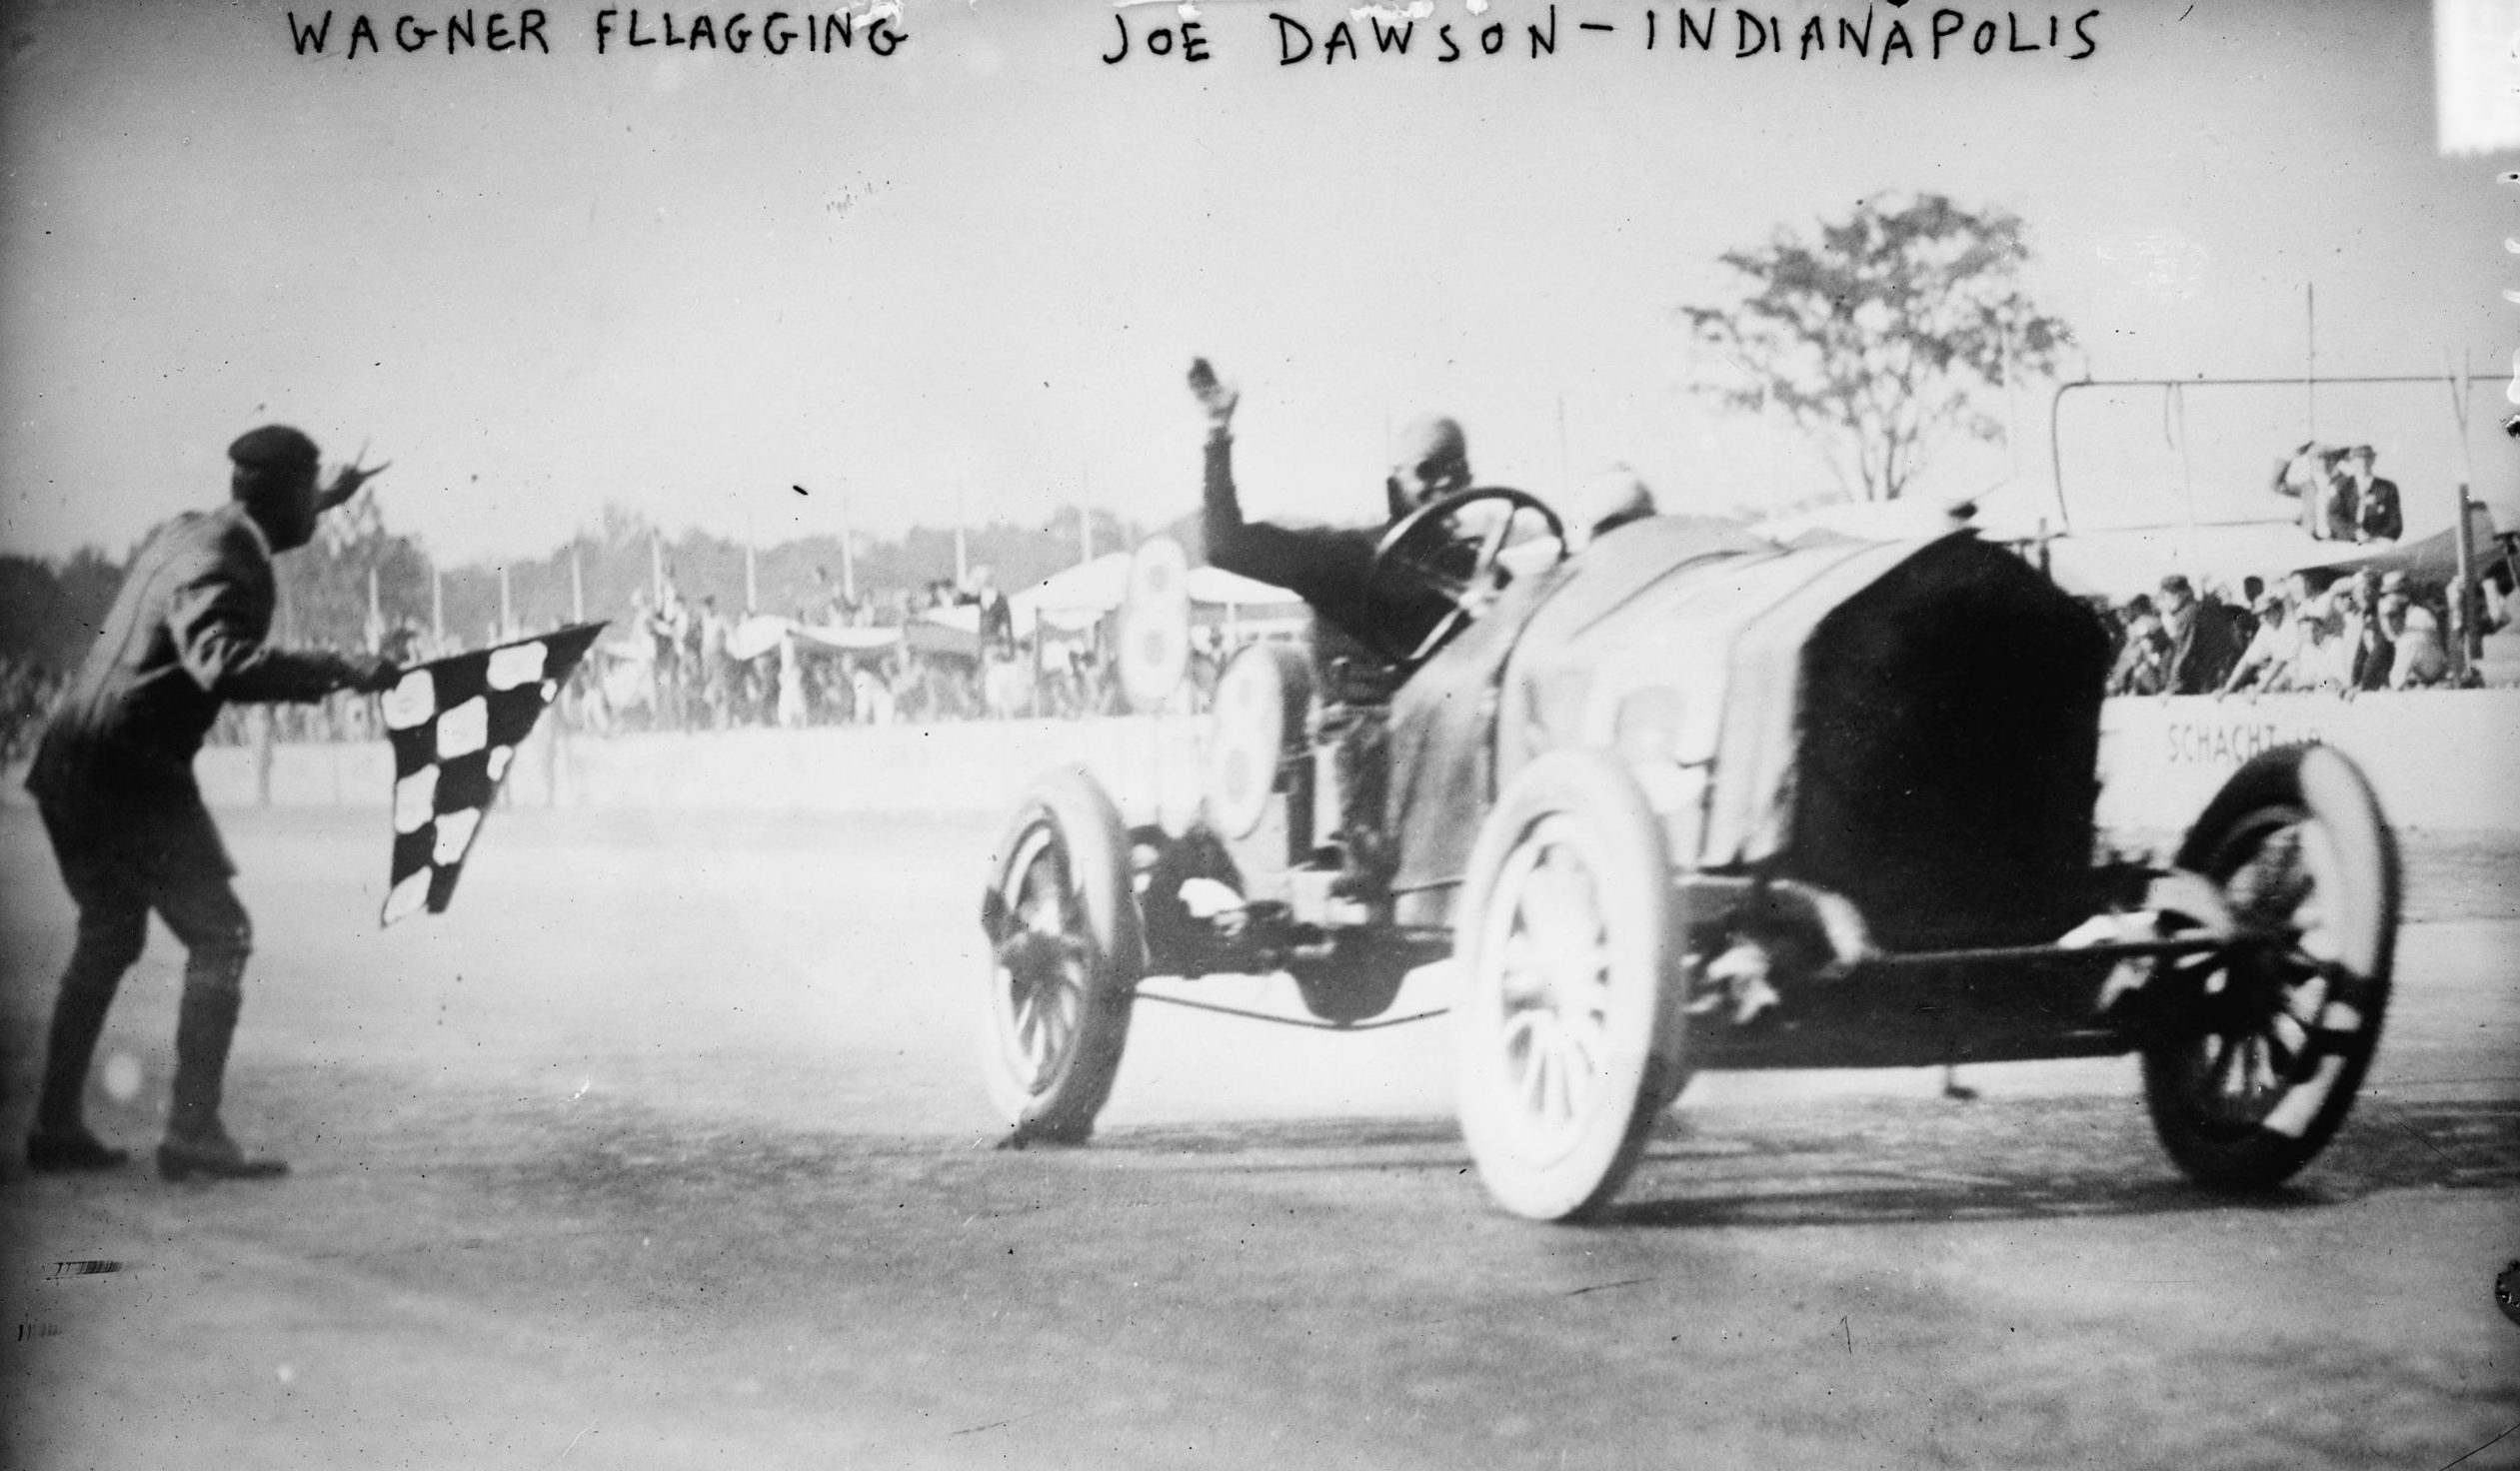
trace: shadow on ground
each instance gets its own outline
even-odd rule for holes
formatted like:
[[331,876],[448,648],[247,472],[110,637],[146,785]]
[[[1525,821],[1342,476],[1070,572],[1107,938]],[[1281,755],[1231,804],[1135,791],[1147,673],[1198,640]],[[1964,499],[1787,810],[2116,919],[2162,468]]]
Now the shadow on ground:
[[[1811,1109],[1788,1120],[1681,1111],[1663,1123],[1621,1199],[1599,1217],[1603,1224],[1669,1228],[2151,1215],[2241,1208],[2282,1212],[2339,1204],[2389,1190],[2509,1188],[2520,1184],[2520,1103],[2507,1101],[2406,1104],[2366,1099],[2329,1147],[2286,1188],[2258,1195],[2219,1194],[2189,1186],[2160,1151],[2138,1109],[2063,1099],[1957,1104],[1901,1100]],[[1450,1120],[1323,1120],[1114,1130],[1084,1148],[1049,1151],[1075,1168],[1135,1173],[1325,1174],[1364,1171],[1455,1175],[1469,1160]]]

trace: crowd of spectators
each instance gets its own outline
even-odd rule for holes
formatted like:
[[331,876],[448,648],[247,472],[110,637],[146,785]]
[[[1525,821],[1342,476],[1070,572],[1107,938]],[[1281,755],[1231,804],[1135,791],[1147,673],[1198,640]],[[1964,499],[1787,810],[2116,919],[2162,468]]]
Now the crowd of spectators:
[[[2246,692],[2327,692],[2350,696],[2361,692],[2426,688],[2455,683],[2446,589],[2420,587],[2404,572],[2363,569],[2320,584],[2314,574],[2295,572],[2273,588],[2257,577],[2244,578],[2236,599],[2210,584],[2200,595],[2183,574],[2165,577],[2154,594],[2140,594],[2105,611],[2117,649],[2107,691],[2112,695],[2227,695]],[[2480,634],[2507,626],[2507,588],[2499,576],[2481,583],[2471,613]],[[2462,683],[2480,683],[2472,672]]]
[[[2293,572],[2271,587],[2261,577],[2245,577],[2237,593],[2210,584],[2199,593],[2184,574],[2166,576],[2155,592],[2103,607],[2117,651],[2108,686],[2110,695],[2227,695],[2246,692],[2323,691],[2341,695],[2483,682],[2453,656],[2452,588],[2417,582],[2405,570],[2348,572]],[[2375,474],[2376,453],[2368,444],[2347,447],[2305,442],[2278,463],[2271,489],[2299,501],[2299,525],[2311,539],[2386,550],[2404,536],[2403,508],[2398,486]],[[2480,637],[2508,626],[2515,573],[2507,547],[2489,556],[2466,610],[2468,626]]]
[[[560,713],[565,725],[596,732],[886,724],[1025,714],[1078,716],[1108,712],[1106,664],[1096,632],[1036,643],[1015,636],[1012,607],[985,568],[962,584],[946,579],[879,598],[851,596],[817,573],[822,593],[783,619],[729,615],[711,595],[691,603],[668,578],[653,605],[644,591],[634,596],[624,638],[604,644]],[[972,607],[970,631],[952,623],[962,648],[927,648],[907,636],[834,644],[835,631],[901,631],[923,623],[935,610]]]
[[[780,623],[774,640],[707,597],[689,603],[668,580],[658,601],[637,594],[629,615],[574,677],[552,718],[562,729],[590,734],[930,723],[1000,717],[1075,719],[1125,711],[1106,627],[1017,637],[1010,604],[982,570],[962,586],[949,579],[885,597],[849,597],[835,584]],[[2113,697],[2323,692],[2345,695],[2456,684],[2447,589],[2418,583],[2404,573],[2363,571],[2322,578],[2312,572],[2243,580],[2236,590],[2174,574],[2124,603],[2098,602],[2116,650],[2107,690]],[[370,739],[384,732],[376,698],[345,693],[311,705],[230,706],[209,736],[228,744]],[[0,656],[0,761],[25,758],[67,675],[41,664]],[[900,630],[938,608],[976,607],[978,659],[964,649],[921,649],[915,640],[870,638],[865,648],[840,648],[798,630]],[[365,630],[368,647],[401,665],[427,661],[464,647],[406,620]],[[1239,642],[1220,627],[1194,629],[1187,697],[1196,709]],[[2505,628],[2514,591],[2507,561],[2480,584],[2470,620],[2482,634]],[[485,643],[522,636],[491,629]],[[2339,486],[2360,493],[2350,473]]]

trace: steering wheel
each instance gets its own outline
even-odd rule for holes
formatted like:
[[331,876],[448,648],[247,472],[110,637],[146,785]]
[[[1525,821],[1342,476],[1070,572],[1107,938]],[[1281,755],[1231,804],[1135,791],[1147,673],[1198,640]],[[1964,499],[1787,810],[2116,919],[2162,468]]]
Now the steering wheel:
[[[1415,667],[1488,609],[1510,578],[1499,565],[1507,535],[1525,510],[1539,516],[1557,547],[1557,562],[1567,557],[1567,543],[1560,518],[1543,501],[1523,491],[1487,486],[1456,492],[1423,504],[1392,525],[1375,548],[1364,586],[1365,605],[1375,613],[1367,642],[1378,653],[1401,667]],[[1427,593],[1449,605],[1433,628],[1411,647],[1391,632],[1392,615]],[[1501,508],[1473,547],[1454,532],[1458,517],[1470,507],[1496,502]]]

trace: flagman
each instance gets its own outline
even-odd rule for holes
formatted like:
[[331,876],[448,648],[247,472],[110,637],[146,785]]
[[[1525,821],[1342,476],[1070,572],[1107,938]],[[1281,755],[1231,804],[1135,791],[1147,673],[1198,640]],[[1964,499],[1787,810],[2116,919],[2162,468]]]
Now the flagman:
[[90,1060],[121,976],[143,951],[148,913],[154,908],[187,948],[169,1122],[156,1158],[162,1176],[265,1177],[286,1173],[283,1161],[246,1156],[220,1122],[223,1080],[251,938],[249,919],[229,880],[235,871],[193,776],[192,761],[221,707],[228,702],[312,701],[345,689],[379,693],[395,685],[400,673],[382,658],[275,649],[266,645],[276,601],[272,556],[307,544],[322,513],[346,501],[381,470],[347,466],[319,490],[317,446],[296,429],[270,425],[249,431],[229,446],[231,502],[215,510],[184,514],[159,527],[133,559],[99,638],[46,729],[28,780],[80,919],[56,1003],[27,1161],[41,1172],[119,1167],[129,1154],[98,1139],[83,1122],[83,1096]]

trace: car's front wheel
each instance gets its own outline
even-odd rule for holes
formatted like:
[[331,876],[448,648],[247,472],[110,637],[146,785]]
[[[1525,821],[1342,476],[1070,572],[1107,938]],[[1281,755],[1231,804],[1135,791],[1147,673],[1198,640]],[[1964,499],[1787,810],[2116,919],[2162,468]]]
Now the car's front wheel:
[[2144,1089],[2157,1134],[2189,1178],[2212,1190],[2264,1189],[2283,1182],[2319,1152],[2347,1113],[2375,1048],[2389,994],[2400,902],[2398,853],[2374,795],[2352,762],[2330,747],[2313,745],[2270,750],[2237,771],[2189,832],[2179,863],[2219,884],[2236,933],[2224,950],[2162,965],[2152,984],[2159,992],[2143,1056]]
[[1541,756],[1509,783],[1475,844],[1456,928],[1458,1107],[1465,1138],[1487,1191],[1505,1210],[1548,1221],[1579,1215],[1611,1199],[1633,1168],[1655,1117],[1682,1082],[1683,1011],[1663,985],[1664,964],[1681,929],[1662,830],[1632,777],[1615,759],[1598,751],[1565,750]]

